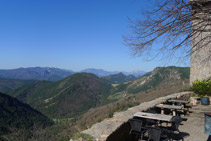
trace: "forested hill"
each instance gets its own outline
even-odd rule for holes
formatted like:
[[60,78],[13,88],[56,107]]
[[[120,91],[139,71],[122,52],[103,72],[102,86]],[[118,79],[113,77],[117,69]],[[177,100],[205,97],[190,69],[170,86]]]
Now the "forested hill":
[[35,80],[22,80],[12,79],[0,78],[0,92],[1,92],[5,93],[10,91],[14,89],[16,89],[24,85],[31,84],[31,83],[35,83],[37,81]]
[[108,82],[92,74],[88,73],[78,73],[59,81],[53,82],[41,81],[34,84],[28,85],[17,89],[9,94],[15,96],[20,100],[29,104],[36,109],[53,118],[57,117],[72,116],[83,113],[84,112],[91,108],[101,105],[111,92],[113,89],[112,85]]
[[137,79],[135,76],[131,75],[127,75],[127,76],[122,73],[117,73],[119,74],[115,74],[107,76],[101,77],[104,79],[111,82],[112,83],[120,83],[128,81]]
[[[9,134],[7,133],[13,132],[10,130],[21,129],[30,129],[34,127],[32,126],[36,126],[38,128],[42,128],[47,127],[53,125],[53,121],[48,118],[48,117],[44,115],[40,112],[34,109],[27,104],[25,104],[14,98],[10,96],[0,93],[0,135]],[[1,141],[1,137],[0,139]]]

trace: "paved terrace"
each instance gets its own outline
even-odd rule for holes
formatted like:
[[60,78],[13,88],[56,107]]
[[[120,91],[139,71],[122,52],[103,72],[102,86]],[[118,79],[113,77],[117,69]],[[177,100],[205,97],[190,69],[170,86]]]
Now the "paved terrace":
[[[113,117],[108,119],[106,119],[99,123],[95,124],[90,128],[82,132],[83,133],[90,135],[96,139],[98,141],[103,141],[107,139],[108,138],[112,138],[112,140],[115,140],[115,136],[118,136],[118,140],[120,136],[122,136],[121,140],[127,140],[123,138],[125,137],[124,136],[130,129],[126,128],[128,127],[128,123],[127,121],[131,118],[133,118],[133,116],[136,112],[140,111],[144,111],[154,107],[156,105],[164,102],[172,98],[189,97],[192,92],[180,92],[182,93],[177,93],[173,94],[163,97],[158,98],[149,102],[145,102],[137,106],[130,108],[126,111],[115,113]],[[192,125],[191,128],[193,128]],[[188,126],[187,129],[188,131]]]
[[179,128],[182,132],[186,132],[190,134],[191,135],[183,140],[188,141],[206,141],[208,137],[208,135],[204,134],[204,113],[207,112],[211,113],[211,105],[208,106],[198,105],[189,110],[193,113],[191,113],[183,118],[187,118],[187,121],[183,122],[182,121],[183,125],[179,126]]

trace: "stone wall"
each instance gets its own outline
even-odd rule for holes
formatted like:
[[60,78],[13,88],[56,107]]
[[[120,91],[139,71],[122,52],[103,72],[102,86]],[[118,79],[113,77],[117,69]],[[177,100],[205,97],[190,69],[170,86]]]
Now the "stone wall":
[[99,123],[95,124],[90,128],[81,132],[90,135],[96,139],[96,141],[103,141],[107,140],[112,141],[118,141],[116,140],[126,141],[128,137],[130,129],[128,122],[129,119],[133,118],[133,116],[136,112],[149,110],[149,109],[154,107],[155,105],[166,102],[168,99],[175,98],[179,98],[183,97],[183,99],[185,99],[189,98],[192,93],[193,92],[180,92],[182,93],[177,93],[173,94],[163,97],[158,98],[154,100],[147,102],[145,102],[137,106],[130,108],[126,111],[115,113],[113,117],[108,119],[106,119]]
[[211,42],[211,23],[210,25],[211,19],[211,15],[208,13],[211,9],[211,1],[209,0],[203,0],[205,1],[199,0],[189,0],[192,4],[192,11],[197,13],[192,17],[192,31],[196,32],[197,34],[192,35],[191,44],[191,58],[190,77],[190,82],[192,85],[192,82],[198,79],[200,80],[204,79],[206,80],[210,78],[211,76]]

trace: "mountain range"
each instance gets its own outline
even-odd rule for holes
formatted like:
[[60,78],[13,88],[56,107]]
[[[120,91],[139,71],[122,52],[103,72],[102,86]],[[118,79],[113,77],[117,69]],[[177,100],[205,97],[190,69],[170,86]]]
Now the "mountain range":
[[74,73],[73,71],[69,71],[56,68],[42,67],[32,67],[30,68],[20,68],[16,69],[0,70],[0,78],[14,79],[27,80],[44,80],[53,81],[60,80],[64,78],[73,74]]
[[[159,67],[137,79],[116,85],[117,86],[112,86],[109,81],[115,81],[119,80],[119,82],[126,78],[124,74],[120,73],[116,75],[111,75],[115,77],[108,77],[100,78],[93,74],[89,73],[77,73],[70,76],[64,79],[57,81],[53,82],[47,81],[38,81],[29,85],[25,85],[19,88],[9,92],[9,94],[30,105],[34,108],[42,112],[48,116],[54,118],[71,116],[78,115],[86,111],[91,108],[99,106],[109,102],[109,101],[116,100],[115,95],[117,93],[125,92],[129,94],[131,93],[134,94],[151,89],[158,87],[160,85],[167,83],[174,83],[174,81],[178,80],[182,81],[183,80],[189,79],[189,74],[190,68],[174,67]],[[116,96],[120,98],[122,96]]]
[[[20,87],[24,85],[29,84],[36,82],[36,80],[40,80],[55,81],[61,80],[76,73],[77,72],[75,72],[71,70],[66,70],[57,68],[41,67],[32,67],[28,68],[20,68],[16,69],[0,70],[0,92],[7,93],[7,92]],[[135,78],[134,76],[127,72],[122,73],[115,71],[117,72],[111,72],[100,69],[86,69],[79,72],[85,72],[94,74],[99,77],[102,77],[109,81],[113,83],[119,83],[130,80],[134,80]],[[137,71],[135,72],[130,72],[132,73],[138,77],[139,76],[143,75],[144,71]]]
[[83,72],[92,73],[94,74],[98,76],[98,77],[102,77],[116,74],[121,73],[123,73],[125,75],[133,75],[138,78],[139,77],[145,74],[147,72],[139,70],[135,70],[131,72],[129,72],[121,71],[123,72],[119,71],[107,71],[102,69],[88,68],[90,69],[86,69],[79,72]]
[[[55,81],[63,79],[75,73],[79,73],[71,70],[61,69],[57,68],[43,67],[29,67],[31,68],[26,68],[8,69],[0,69],[0,78],[10,79],[29,80],[42,80]],[[92,73],[99,77],[101,77],[116,74],[120,73],[120,71],[114,71],[112,72],[101,69],[97,69],[91,68],[93,69],[86,69],[78,72],[83,72]],[[128,75],[133,75],[137,77],[139,77],[146,73],[147,72],[141,71],[135,71],[131,72],[123,72],[123,74]]]
[[[152,99],[153,97],[157,97],[169,94],[173,92],[177,92],[188,88],[189,80],[190,68],[186,67],[177,67],[172,66],[168,67],[156,67],[153,71],[146,74],[139,78],[125,82],[128,77],[122,73],[117,74],[104,77],[99,77],[91,73],[75,73],[63,79],[55,81],[48,81],[44,80],[34,81],[33,83],[29,83],[11,91],[7,92],[7,94],[17,99],[20,101],[30,105],[33,108],[41,112],[45,115],[57,121],[62,120],[68,119],[68,123],[71,123],[71,127],[68,127],[67,136],[70,134],[70,130],[73,132],[80,130],[80,129],[102,120],[105,118],[112,116],[115,111],[119,111],[124,110],[130,107],[138,104],[138,101],[144,101],[148,97],[147,99]],[[4,104],[11,107],[10,101]],[[134,97],[138,99],[134,103]],[[111,84],[117,82],[117,84]],[[104,109],[100,108],[104,106]],[[151,94],[148,96],[149,92]],[[81,125],[74,125],[79,124]]]

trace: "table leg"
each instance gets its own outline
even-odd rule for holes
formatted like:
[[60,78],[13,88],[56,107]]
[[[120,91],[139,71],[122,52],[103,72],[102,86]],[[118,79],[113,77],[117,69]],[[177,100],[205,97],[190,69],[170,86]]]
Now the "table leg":
[[187,114],[191,113],[189,112],[189,108],[187,106]]
[[161,109],[161,114],[164,114],[164,109]]
[[176,112],[177,111],[173,110],[173,116],[176,116]]

